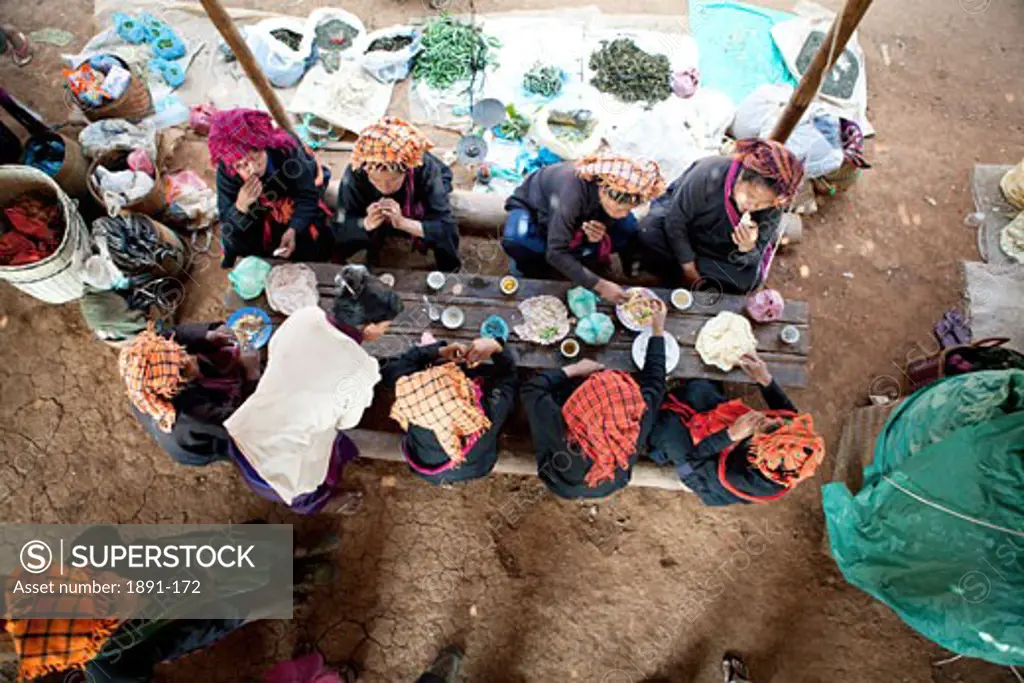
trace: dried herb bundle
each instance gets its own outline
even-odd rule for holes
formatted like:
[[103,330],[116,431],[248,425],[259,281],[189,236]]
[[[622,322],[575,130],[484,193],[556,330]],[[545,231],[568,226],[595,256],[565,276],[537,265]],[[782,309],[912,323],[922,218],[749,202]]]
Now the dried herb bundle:
[[589,67],[597,73],[591,82],[598,90],[612,94],[626,102],[646,101],[651,104],[666,99],[672,94],[670,82],[671,69],[669,59],[663,55],[652,55],[640,49],[630,38],[620,38],[610,42],[602,40],[602,46],[590,56]]
[[396,36],[387,36],[378,38],[371,42],[366,51],[367,52],[379,51],[394,52],[402,49],[410,45],[413,41],[413,37],[409,35],[398,35]]

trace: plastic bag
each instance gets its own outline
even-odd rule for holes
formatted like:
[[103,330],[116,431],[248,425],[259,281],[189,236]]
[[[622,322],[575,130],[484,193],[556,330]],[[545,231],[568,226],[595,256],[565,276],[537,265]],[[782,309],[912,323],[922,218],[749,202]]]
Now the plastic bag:
[[[359,62],[363,69],[381,83],[393,83],[407,78],[411,69],[413,59],[422,49],[422,37],[419,31],[411,27],[393,27],[372,33],[366,36],[359,46],[360,52]],[[377,39],[408,36],[412,38],[412,42],[405,47],[395,51],[376,50],[368,51],[370,47]]]
[[[530,135],[539,146],[548,148],[552,152],[563,159],[568,160],[579,159],[597,152],[601,145],[603,128],[601,121],[593,111],[587,110],[577,110],[573,112],[560,111],[546,106],[540,110],[533,119]],[[556,135],[548,120],[556,112],[562,116],[575,115],[581,119],[589,116],[592,123],[585,137],[579,140],[568,139],[563,136]]]
[[577,286],[569,290],[567,294],[567,300],[569,308],[577,318],[582,318],[590,314],[596,312],[598,299],[597,295],[589,289],[581,286]]
[[218,110],[211,104],[204,103],[191,107],[189,117],[189,125],[198,135],[208,135],[212,121]]
[[603,313],[590,313],[580,319],[575,329],[575,335],[589,345],[605,345],[610,341],[615,329],[614,323],[608,315]]
[[79,142],[85,155],[90,158],[94,158],[112,150],[131,150],[140,147],[146,151],[151,159],[157,158],[157,151],[155,139],[155,129],[144,124],[136,125],[121,119],[105,119],[86,126],[79,135]]
[[136,171],[140,171],[152,177],[155,177],[155,169],[152,160],[146,151],[141,148],[136,148],[127,156],[127,162],[129,169]]
[[218,217],[216,193],[193,171],[187,170],[164,176],[164,186],[166,201],[172,216],[187,221],[189,230],[199,230],[211,225]]
[[[307,40],[306,25],[302,20],[283,17],[267,19],[247,28],[245,32],[245,39],[258,64],[267,76],[273,86],[280,88],[290,88],[300,80],[314,59],[311,42]],[[293,31],[303,37],[297,50],[293,49],[271,34],[278,30]]]
[[228,276],[235,290],[241,298],[248,300],[258,297],[264,290],[267,278],[272,268],[268,262],[258,257],[246,256],[232,270]]
[[[335,8],[321,8],[312,11],[305,23],[304,36],[299,50],[304,53],[308,52],[318,56],[326,71],[332,73],[337,70],[342,60],[356,59],[360,53],[362,40],[366,33],[365,27],[358,17],[344,10]],[[330,24],[338,22],[347,25],[351,30],[339,35],[329,33]],[[320,36],[316,33],[320,26]]]

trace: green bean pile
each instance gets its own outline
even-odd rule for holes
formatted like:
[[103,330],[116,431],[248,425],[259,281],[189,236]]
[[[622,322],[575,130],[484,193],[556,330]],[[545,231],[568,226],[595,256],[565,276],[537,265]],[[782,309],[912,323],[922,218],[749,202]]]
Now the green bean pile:
[[479,27],[460,22],[447,15],[443,15],[426,25],[423,32],[422,50],[416,58],[413,70],[414,79],[425,82],[434,89],[446,89],[458,81],[468,79],[476,72],[497,63],[491,48],[500,47],[500,42],[493,37],[485,36]]
[[506,119],[497,126],[496,134],[503,139],[514,141],[520,141],[529,131],[531,123],[529,119],[519,113],[513,105],[506,106]]
[[612,94],[626,102],[646,101],[651,104],[666,99],[672,94],[670,80],[671,69],[669,59],[664,55],[652,55],[640,49],[631,39],[620,38],[610,42],[602,40],[602,46],[590,56],[589,68],[597,73],[590,83],[600,91]]
[[561,70],[555,66],[536,64],[524,75],[523,86],[528,93],[550,98],[556,96],[561,92],[563,85]]

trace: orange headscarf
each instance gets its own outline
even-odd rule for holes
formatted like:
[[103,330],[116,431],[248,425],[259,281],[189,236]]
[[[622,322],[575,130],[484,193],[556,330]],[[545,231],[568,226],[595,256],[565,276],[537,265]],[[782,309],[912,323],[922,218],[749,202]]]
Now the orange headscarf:
[[376,123],[363,129],[355,143],[350,162],[352,169],[360,169],[367,165],[376,165],[392,166],[404,170],[422,165],[424,154],[434,146],[416,127],[397,117],[385,116]]
[[576,165],[576,173],[579,178],[590,181],[597,180],[610,189],[620,193],[637,196],[643,201],[649,201],[658,197],[665,191],[666,185],[661,175],[659,165],[652,160],[638,161],[630,158],[594,155],[580,160]]
[[171,432],[177,414],[171,402],[184,383],[182,372],[187,356],[184,348],[175,342],[156,334],[151,322],[148,328],[137,336],[130,345],[121,351],[119,362],[120,373],[125,383],[128,395],[138,409],[153,418],[160,429],[165,432]]
[[641,423],[646,407],[639,385],[627,372],[604,370],[591,375],[574,391],[562,408],[562,414],[566,424],[568,441],[580,448],[583,455],[593,462],[585,478],[586,485],[593,488],[605,481],[614,479],[616,467],[628,470],[630,457],[636,452]]

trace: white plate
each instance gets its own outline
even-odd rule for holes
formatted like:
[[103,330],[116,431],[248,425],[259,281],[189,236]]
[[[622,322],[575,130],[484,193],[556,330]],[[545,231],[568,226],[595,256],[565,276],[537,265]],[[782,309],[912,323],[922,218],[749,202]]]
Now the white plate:
[[[616,316],[622,325],[627,329],[636,332],[650,331],[650,325],[643,326],[635,322],[630,315],[627,314],[624,305],[620,304],[616,306]],[[625,290],[628,295],[636,291],[642,292],[649,298],[656,299],[660,298],[649,288],[641,287],[633,287]]]
[[[680,348],[677,340],[671,334],[664,334],[666,357],[666,375],[671,373],[675,369],[679,362],[680,358]],[[644,366],[649,341],[652,335],[650,330],[637,336],[632,345],[632,357],[635,364],[642,370]]]

